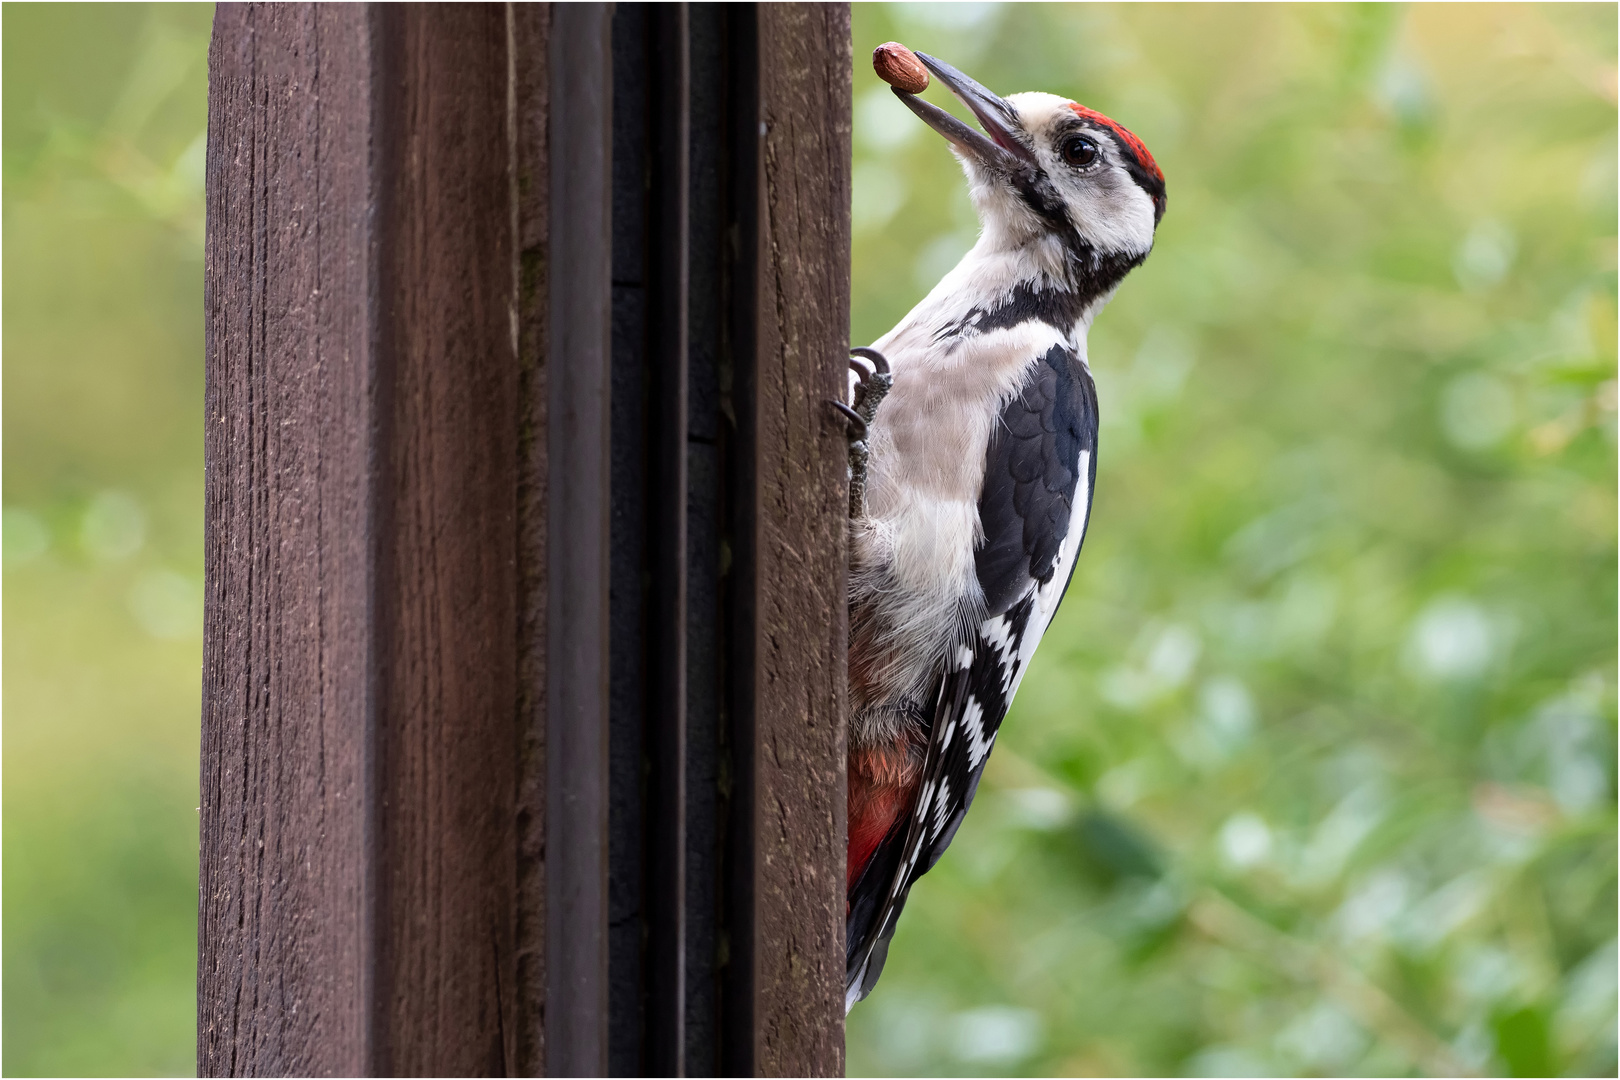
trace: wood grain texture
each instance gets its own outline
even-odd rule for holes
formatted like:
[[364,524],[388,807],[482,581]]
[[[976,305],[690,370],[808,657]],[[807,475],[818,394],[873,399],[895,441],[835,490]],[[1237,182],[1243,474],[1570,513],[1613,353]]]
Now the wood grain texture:
[[379,74],[375,82],[378,248],[377,337],[382,369],[375,412],[384,442],[376,456],[376,690],[373,858],[377,956],[373,1070],[385,1075],[501,1075],[510,1071],[514,1052],[517,741],[516,568],[519,382],[513,339],[512,212],[508,153],[507,18],[501,5],[380,5],[374,11]]
[[222,6],[211,51],[206,288],[206,579],[198,1067],[205,1074],[475,1074],[511,1072],[519,1058],[519,1030],[538,1031],[541,1002],[518,986],[520,926],[532,950],[542,900],[519,889],[519,812],[525,810],[525,881],[534,881],[533,702],[520,698],[517,679],[537,664],[533,619],[536,546],[532,508],[535,485],[533,374],[521,374],[517,341],[526,326],[516,301],[521,275],[510,40],[515,27],[504,6]]
[[370,27],[363,7],[220,7],[211,52],[205,267],[206,368],[205,635],[203,694],[198,1064],[202,1074],[360,1074],[370,1068],[373,952],[367,861],[371,711],[371,505],[367,496],[374,432],[349,418],[370,415],[377,360],[367,312],[374,274],[365,215],[332,212],[369,203]]
[[756,485],[754,639],[754,1066],[758,1075],[842,1075],[844,1059],[843,1016],[847,601],[846,438],[828,401],[842,395],[848,346],[852,55],[847,4],[760,4],[758,34],[762,136],[758,232],[758,301],[753,412]]

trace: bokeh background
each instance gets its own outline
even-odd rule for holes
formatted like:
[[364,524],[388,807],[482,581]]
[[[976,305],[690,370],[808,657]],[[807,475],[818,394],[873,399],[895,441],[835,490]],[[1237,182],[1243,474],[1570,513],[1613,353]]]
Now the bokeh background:
[[1077,574],[1004,727],[974,808],[942,863],[913,890],[877,991],[849,1018],[850,1073],[1248,1075],[1478,1073],[1615,1074],[1615,437],[1616,7],[1604,6],[856,5],[853,341],[869,342],[888,329],[974,241],[976,220],[946,148],[877,82],[864,58],[890,38],[944,58],[1002,94],[1034,88],[1075,98],[1132,128],[1166,172],[1169,202],[1153,256],[1127,280],[1089,337],[1102,414],[1095,510]]
[[202,196],[209,5],[6,5],[0,11],[0,77],[3,81],[3,635],[3,1071],[10,1075],[194,1073],[198,747],[202,590]]
[[[856,5],[855,342],[871,341],[895,322],[973,242],[974,218],[950,155],[872,76],[863,57],[889,38],[941,55],[997,90],[1049,89],[1103,110],[1142,135],[1169,177],[1170,205],[1153,258],[1129,279],[1090,337],[1104,414],[1096,511],[1074,586],[1006,724],[977,803],[946,859],[914,890],[878,991],[849,1020],[851,1074],[1614,1074],[1616,1067],[1615,611],[1616,13],[1615,6],[1192,6]],[[208,6],[8,5],[3,20],[4,526],[4,1071],[9,1074],[191,1072],[201,587],[201,238]]]

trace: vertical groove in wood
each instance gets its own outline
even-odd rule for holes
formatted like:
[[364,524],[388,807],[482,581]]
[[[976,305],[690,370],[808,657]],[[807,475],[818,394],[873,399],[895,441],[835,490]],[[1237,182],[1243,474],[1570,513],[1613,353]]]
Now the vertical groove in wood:
[[649,454],[648,557],[649,594],[648,675],[648,924],[646,1072],[656,1075],[685,1075],[685,977],[688,912],[686,903],[687,593],[689,208],[689,29],[688,4],[652,4],[647,11],[652,40],[650,74],[659,91],[648,112],[651,125],[648,262],[650,277],[646,350]]
[[755,848],[754,1063],[758,1075],[840,1075],[843,1070],[843,976],[847,614],[844,584],[848,553],[844,498],[847,450],[843,428],[827,403],[843,393],[847,356],[852,63],[848,4],[761,4],[758,37],[761,136],[758,299],[753,407],[756,462],[753,803]]
[[652,185],[651,114],[654,96],[665,89],[654,84],[649,59],[654,47],[647,4],[615,3],[610,28],[612,63],[611,263],[612,343],[611,433],[609,874],[608,1025],[612,1033],[606,1070],[613,1076],[642,1075],[646,1070],[647,962],[652,941],[647,930],[652,884],[649,861],[653,823],[649,812],[651,710],[657,707],[650,683],[653,586],[648,565],[653,552],[650,473],[654,449],[648,424],[653,406],[648,384],[652,279],[650,243],[658,226],[649,204]]
[[732,437],[721,446],[727,504],[722,519],[722,676],[724,699],[722,781],[727,796],[724,811],[726,831],[722,870],[720,1073],[749,1077],[757,1073],[757,1016],[755,955],[757,942],[757,825],[754,758],[756,743],[756,617],[758,470],[756,407],[759,246],[760,171],[759,5],[724,5],[726,16],[724,234],[721,263],[723,324],[719,374],[732,408]]
[[731,27],[753,10],[739,5],[694,4],[688,8],[688,260],[686,442],[686,712],[684,774],[684,1074],[691,1076],[720,1075],[723,1065],[722,985],[727,859],[726,819],[733,771],[727,723],[732,711],[725,689],[726,600],[732,533],[726,520],[736,499],[727,475],[735,444],[728,314],[728,275],[737,258],[729,166],[735,133],[729,117],[735,103],[729,81],[735,59]]
[[580,3],[553,7],[550,42],[550,265],[559,269],[549,276],[549,461],[548,520],[547,801],[547,1071],[555,1076],[603,1075],[607,1059],[608,629],[610,287],[611,69],[608,4]]
[[687,416],[688,148],[687,5],[675,4],[616,4],[611,27],[613,67],[612,235],[611,662],[609,897],[609,1072],[615,1075],[680,1075],[683,1069],[686,913],[685,892]]

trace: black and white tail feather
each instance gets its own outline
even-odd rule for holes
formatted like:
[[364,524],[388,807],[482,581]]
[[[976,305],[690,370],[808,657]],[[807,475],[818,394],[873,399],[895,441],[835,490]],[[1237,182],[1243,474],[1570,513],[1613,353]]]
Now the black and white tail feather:
[[984,539],[975,552],[975,566],[987,617],[979,624],[972,646],[964,646],[937,681],[921,780],[913,806],[885,838],[851,891],[847,929],[846,1012],[871,991],[881,973],[895,926],[912,884],[934,866],[953,838],[973,800],[998,731],[1029,662],[1066,591],[1088,523],[1095,477],[1097,405],[1094,383],[1084,361],[1060,342],[1032,360],[1017,394],[1004,405],[986,455],[986,481],[978,508]]

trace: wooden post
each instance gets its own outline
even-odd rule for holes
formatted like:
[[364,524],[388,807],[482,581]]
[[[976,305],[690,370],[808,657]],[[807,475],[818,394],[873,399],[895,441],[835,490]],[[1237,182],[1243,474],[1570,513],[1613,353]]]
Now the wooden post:
[[846,696],[846,512],[830,501],[846,491],[847,447],[838,424],[828,424],[827,400],[841,396],[847,374],[849,307],[849,163],[851,159],[851,40],[848,8],[842,5],[764,4],[759,6],[760,159],[756,355],[751,391],[755,513],[753,529],[753,770],[754,888],[755,1071],[763,1075],[843,1073]]
[[207,571],[198,1063],[204,1073],[488,1073],[508,1070],[519,1022],[515,967],[519,800],[518,666],[529,643],[517,632],[520,381],[513,340],[514,279],[505,10],[345,6],[221,7],[211,54],[207,272]]
[[844,440],[824,401],[841,391],[847,330],[850,55],[846,6],[221,6],[211,51],[206,294],[207,595],[203,727],[198,1047],[202,1074],[836,1073],[842,1071]]

